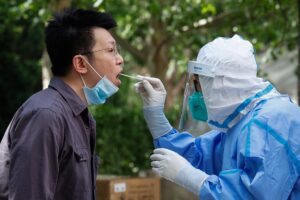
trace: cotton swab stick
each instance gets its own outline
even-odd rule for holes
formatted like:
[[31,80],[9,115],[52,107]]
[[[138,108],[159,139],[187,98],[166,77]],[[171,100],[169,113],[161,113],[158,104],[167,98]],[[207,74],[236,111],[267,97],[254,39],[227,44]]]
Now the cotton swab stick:
[[133,76],[120,73],[120,75],[133,79],[141,81],[144,79],[137,77]]

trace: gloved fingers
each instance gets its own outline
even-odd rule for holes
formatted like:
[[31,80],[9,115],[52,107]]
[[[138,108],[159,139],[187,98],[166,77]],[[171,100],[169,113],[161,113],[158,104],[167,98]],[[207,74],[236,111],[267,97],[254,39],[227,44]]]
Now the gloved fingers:
[[153,153],[156,154],[166,155],[174,153],[174,151],[164,148],[157,148],[153,150]]
[[162,167],[162,163],[159,161],[152,161],[151,163],[151,167],[154,168],[161,168]]
[[137,93],[145,93],[146,91],[145,90],[142,82],[138,82],[134,84],[135,90]]
[[165,156],[160,154],[152,154],[150,157],[151,160],[154,161],[160,161],[165,159]]
[[144,79],[145,76],[139,75],[135,76],[140,79]]
[[147,80],[153,87],[153,88],[164,89],[164,86],[161,80],[157,78],[152,77],[142,76],[138,75],[137,77],[143,79],[143,80]]
[[152,93],[154,90],[153,86],[146,80],[144,80],[142,81],[143,87],[147,93]]
[[152,168],[152,171],[156,174],[160,176],[162,176],[162,172],[160,168]]

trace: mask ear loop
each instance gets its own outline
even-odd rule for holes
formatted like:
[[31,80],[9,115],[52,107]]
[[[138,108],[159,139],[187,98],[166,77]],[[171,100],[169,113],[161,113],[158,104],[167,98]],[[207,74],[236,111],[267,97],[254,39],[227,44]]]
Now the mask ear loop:
[[81,74],[80,73],[80,77],[85,87],[86,87],[85,81],[84,80]]
[[82,55],[82,58],[92,69],[101,79],[103,78],[92,66]]
[[[81,54],[81,57],[92,69],[101,79],[103,78],[91,65]],[[85,82],[81,74],[80,73],[80,77],[85,87],[87,87]]]

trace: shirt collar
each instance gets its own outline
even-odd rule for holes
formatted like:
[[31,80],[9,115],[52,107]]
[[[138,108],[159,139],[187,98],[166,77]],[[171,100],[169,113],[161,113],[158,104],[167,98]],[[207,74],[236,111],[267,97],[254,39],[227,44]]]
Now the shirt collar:
[[76,116],[80,115],[87,107],[82,101],[72,88],[66,84],[63,80],[57,77],[53,77],[50,82],[49,86],[59,92],[69,105],[73,112]]

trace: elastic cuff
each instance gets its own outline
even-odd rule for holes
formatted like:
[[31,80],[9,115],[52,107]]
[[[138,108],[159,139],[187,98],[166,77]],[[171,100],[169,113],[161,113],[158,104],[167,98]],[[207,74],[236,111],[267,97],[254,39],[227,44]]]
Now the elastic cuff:
[[156,106],[154,107],[144,107],[144,117],[147,123],[149,129],[152,135],[153,139],[156,139],[166,134],[172,130],[172,127],[167,119],[164,114],[164,107],[162,106]]

